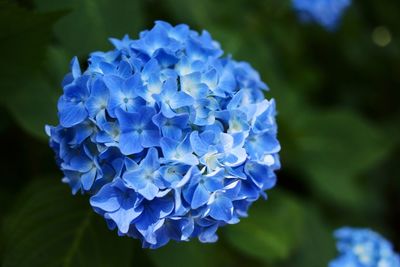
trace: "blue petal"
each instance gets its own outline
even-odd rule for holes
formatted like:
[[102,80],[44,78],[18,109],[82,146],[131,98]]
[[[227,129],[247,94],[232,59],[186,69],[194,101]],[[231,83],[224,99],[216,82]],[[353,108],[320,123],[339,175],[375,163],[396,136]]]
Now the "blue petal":
[[130,155],[141,152],[143,148],[140,141],[140,136],[138,132],[134,131],[129,131],[131,132],[125,132],[121,133],[119,141],[119,147],[123,155]]
[[81,76],[81,71],[78,59],[75,55],[72,60],[70,64],[71,66],[71,72],[74,79],[79,78],[77,77]]
[[[147,237],[151,237],[154,232],[154,226],[162,219],[171,214],[174,208],[174,204],[173,199],[167,198],[159,199],[161,198],[156,198],[151,201],[145,201],[143,208],[143,212],[140,216],[135,223],[137,229],[142,235]],[[149,242],[152,240],[145,239]],[[157,225],[160,227],[161,225]],[[155,238],[155,236],[152,237]]]
[[105,110],[108,105],[109,93],[108,89],[105,85],[103,81],[99,79],[97,79],[94,83],[92,87],[90,96],[86,102],[86,107],[90,116],[93,118],[102,110]]
[[132,76],[131,76],[125,80],[123,85],[122,87],[122,91],[125,95],[130,96],[135,96],[139,91],[144,90],[144,87],[142,82],[141,75],[138,73],[136,73]]
[[216,223],[212,225],[203,229],[201,233],[199,235],[199,241],[203,243],[212,243],[217,241],[218,239],[218,235],[217,237],[216,232],[218,228],[218,224]]
[[72,140],[67,144],[74,145],[78,145],[80,144],[95,131],[94,130],[95,127],[91,121],[85,121],[73,127],[73,136]]
[[182,129],[186,128],[189,117],[187,114],[178,114],[170,120],[172,124]]
[[268,174],[269,171],[267,166],[259,164],[256,162],[247,162],[245,166],[245,170],[252,180],[257,187],[261,188],[263,187],[264,179]]
[[174,96],[169,102],[171,108],[176,109],[187,106],[190,106],[194,104],[194,102],[193,97],[188,94],[184,92],[177,92]]
[[139,121],[142,125],[146,125],[146,129],[157,129],[157,128],[152,121],[153,116],[157,113],[156,112],[155,109],[150,107],[142,107],[140,111],[139,120]]
[[184,155],[191,154],[193,151],[190,142],[189,134],[187,134],[183,140],[179,143],[177,147],[177,151],[182,154],[186,154]]
[[153,200],[157,195],[159,191],[159,188],[157,186],[150,182],[148,182],[144,188],[138,190],[139,193],[148,200]]
[[162,87],[162,92],[160,97],[161,97],[160,101],[163,99],[161,98],[166,98],[168,102],[169,101],[176,95],[178,89],[177,80],[174,78],[168,78],[164,83]]
[[155,99],[154,96],[160,94],[162,89],[162,82],[160,81],[159,74],[152,74],[149,79],[146,86],[143,87],[143,89],[138,91],[138,95],[142,97],[144,99],[149,103],[154,103]]
[[209,173],[205,175],[203,175],[204,185],[210,192],[214,192],[215,191],[223,188],[223,183],[224,179],[225,171],[224,169],[220,168],[211,173]]
[[244,199],[249,199],[247,200],[253,201],[257,200],[259,198],[260,192],[259,188],[254,185],[254,183],[245,181],[242,181],[240,190],[239,195],[240,196]]
[[80,123],[86,119],[88,115],[83,102],[76,103],[67,101],[60,97],[60,102],[59,100],[58,104],[60,123],[63,127],[71,127]]
[[144,211],[135,223],[135,225],[138,231],[143,237],[145,241],[151,244],[155,244],[157,243],[157,239],[156,239],[154,227],[160,220],[153,216],[152,215],[151,213],[146,210],[148,209],[144,209]]
[[64,167],[65,165],[67,169],[81,172],[82,173],[88,172],[93,166],[93,161],[89,158],[85,156],[81,155],[77,155],[79,156],[75,156],[70,159],[69,162],[64,162],[63,165]]
[[194,209],[196,209],[207,203],[210,197],[210,194],[202,184],[199,184],[195,190],[193,196],[191,203],[191,207]]
[[182,135],[182,131],[181,129],[177,127],[172,125],[173,126],[163,126],[161,130],[164,137],[167,137],[175,140],[179,140],[180,139]]
[[145,172],[143,168],[136,168],[138,169],[133,169],[135,170],[125,172],[123,176],[123,180],[127,182],[125,183],[130,187],[138,191],[140,189],[142,189],[146,187],[146,186],[150,181],[146,179],[145,174]]
[[222,196],[218,196],[215,200],[210,206],[210,211],[209,213],[211,217],[217,220],[219,220],[227,222],[231,220],[232,219],[233,211],[233,207],[232,202],[229,198]]
[[182,174],[175,169],[177,168],[173,165],[174,166],[164,166],[160,168],[160,173],[163,179],[170,184],[180,180],[182,178]]
[[181,78],[181,85],[182,91],[188,94],[194,98],[197,99],[204,97],[207,94],[208,88],[205,84],[200,83],[200,80],[201,76],[200,72],[195,72],[182,77]]
[[187,124],[189,118],[187,114],[180,114],[175,116],[171,118],[168,118],[161,113],[159,113],[153,117],[153,122],[158,126],[161,131],[163,136],[166,137],[173,139],[178,140],[181,138],[182,133],[182,129],[186,128]]
[[146,63],[143,69],[141,75],[142,73],[142,79],[147,80],[149,79],[151,74],[155,73],[159,73],[160,71],[160,67],[156,59],[152,58]]
[[192,153],[193,151],[190,142],[189,133],[181,142],[177,147],[176,152],[183,156],[182,159],[180,159],[181,162],[190,165],[197,165],[200,163],[199,162],[198,158],[194,155]]
[[129,208],[131,209],[120,209],[112,213],[107,213],[108,217],[112,219],[116,224],[120,232],[126,234],[129,230],[130,225],[134,219],[135,219],[142,213],[142,209]]
[[171,108],[168,104],[161,102],[161,111],[162,113],[165,117],[170,118],[174,117],[176,114]]
[[269,134],[263,134],[260,139],[260,144],[259,142],[260,148],[264,149],[264,153],[269,154],[276,153],[280,151],[280,145],[277,139],[273,136]]
[[90,204],[94,207],[99,208],[104,211],[108,212],[112,212],[117,210],[120,206],[117,194],[112,185],[108,184],[104,186],[103,186],[98,193],[90,198]]
[[103,77],[103,81],[110,91],[111,92],[113,92],[120,91],[122,87],[123,89],[124,83],[124,79],[118,76],[114,75],[106,75]]
[[124,60],[120,62],[118,66],[118,72],[119,76],[124,77],[128,77],[132,75],[132,66],[126,61]]
[[143,147],[150,147],[159,146],[160,144],[160,139],[161,137],[158,129],[153,129],[151,130],[144,130],[142,133],[140,141]]
[[156,170],[160,167],[159,160],[157,149],[153,148],[150,148],[147,153],[146,157],[140,162],[140,167],[143,168],[154,170]]
[[158,218],[164,218],[169,215],[170,215],[174,208],[174,199],[170,197],[166,197],[162,198],[158,198],[153,201],[152,206],[153,213],[156,214]]
[[165,49],[160,49],[154,54],[154,58],[156,58],[160,65],[166,68],[177,63],[179,60],[177,57],[171,54],[166,52]]
[[119,123],[120,127],[122,132],[127,131],[131,131],[138,127],[135,126],[140,126],[137,124],[140,124],[142,117],[140,114],[135,112],[131,113],[126,112],[121,109],[116,109],[115,114]]
[[252,159],[259,160],[263,161],[265,159],[263,159],[266,154],[270,154],[279,152],[280,148],[280,145],[277,139],[273,136],[267,132],[259,135],[253,135],[249,136],[245,145],[245,148],[248,153]]
[[170,159],[174,157],[176,151],[176,147],[179,145],[178,141],[165,137],[163,137],[160,141],[160,145],[164,156],[166,159]]
[[145,101],[137,96],[136,91],[142,88],[140,77],[139,78],[137,74],[125,80],[120,77],[113,75],[109,75],[104,77],[104,81],[108,88],[110,92],[110,96],[108,105],[108,109],[110,116],[115,117],[114,113],[116,109],[121,108],[126,111],[131,112],[135,112],[144,105]]
[[192,148],[194,151],[198,156],[202,156],[208,152],[208,150],[209,144],[205,141],[203,141],[201,137],[199,135],[198,131],[195,131],[191,133],[190,137],[190,141]]
[[84,190],[90,190],[95,180],[97,171],[96,168],[92,168],[89,172],[82,174],[81,178],[82,186]]
[[127,157],[124,159],[124,163],[127,171],[130,171],[135,169],[138,168],[138,163],[137,165],[136,161],[133,160]]

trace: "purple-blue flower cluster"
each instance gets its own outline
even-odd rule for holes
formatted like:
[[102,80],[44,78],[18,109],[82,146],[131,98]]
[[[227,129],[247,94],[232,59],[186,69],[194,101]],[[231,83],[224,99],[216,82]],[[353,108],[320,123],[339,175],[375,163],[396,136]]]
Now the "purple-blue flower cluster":
[[335,231],[335,236],[338,241],[337,246],[340,256],[329,264],[329,267],[400,267],[400,255],[394,252],[392,244],[380,235],[368,229],[362,229],[345,227]]
[[327,29],[331,31],[336,29],[339,23],[344,12],[351,4],[351,0],[292,0],[293,7],[297,13],[301,21],[307,23],[313,22],[319,24]]
[[248,63],[235,61],[230,57],[222,57],[223,52],[207,31],[197,33],[184,24],[174,26],[158,20],[151,30],[141,32],[138,41],[125,36],[122,40],[110,39],[116,49],[106,52],[95,52],[90,55],[87,69],[82,72],[76,57],[71,64],[71,70],[62,83],[64,94],[59,98],[58,107],[60,123],[56,127],[47,127],[51,147],[55,150],[58,163],[65,176],[62,181],[69,184],[74,194],[79,191],[91,194],[90,203],[94,210],[105,218],[111,230],[117,228],[120,235],[127,235],[142,240],[144,247],[156,248],[165,245],[169,240],[185,241],[197,236],[201,242],[213,242],[217,240],[216,231],[220,226],[237,223],[240,217],[245,216],[249,206],[276,183],[275,171],[280,167],[278,154],[280,147],[277,137],[277,126],[275,120],[275,101],[263,99],[267,87],[260,79],[259,75]]

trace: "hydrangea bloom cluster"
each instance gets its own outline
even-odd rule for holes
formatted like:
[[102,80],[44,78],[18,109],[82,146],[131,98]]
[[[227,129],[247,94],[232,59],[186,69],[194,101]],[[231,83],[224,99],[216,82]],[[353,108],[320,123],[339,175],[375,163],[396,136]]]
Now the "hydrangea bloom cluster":
[[394,252],[392,244],[380,235],[368,229],[363,229],[349,228],[345,227],[338,230],[335,233],[336,238],[338,239],[337,248],[339,250],[340,256],[330,263],[329,267],[400,267],[400,256]]
[[54,127],[47,126],[47,132],[50,137],[50,145],[56,153],[57,161],[65,176],[62,181],[69,184],[74,194],[79,191],[91,194],[90,203],[94,210],[105,218],[111,230],[117,228],[119,234],[141,239],[144,247],[156,248],[165,245],[169,240],[184,241],[197,237],[202,242],[213,242],[217,240],[216,231],[220,226],[237,223],[240,217],[245,216],[249,206],[276,183],[275,171],[280,167],[278,153],[281,148],[276,137],[275,102],[263,99],[267,87],[260,79],[259,75],[249,64],[224,57],[218,43],[205,30],[200,34],[183,25],[172,26],[165,22],[157,21],[151,30],[141,32],[138,41],[125,36],[122,40],[110,39],[115,49],[108,52],[95,52],[90,55],[87,68],[83,73],[76,58],[71,62],[71,70],[62,83],[64,92],[58,103],[60,124]]
[[317,23],[329,30],[335,30],[340,21],[343,13],[351,4],[351,0],[292,0],[293,7],[297,12],[300,20],[306,23],[313,22]]

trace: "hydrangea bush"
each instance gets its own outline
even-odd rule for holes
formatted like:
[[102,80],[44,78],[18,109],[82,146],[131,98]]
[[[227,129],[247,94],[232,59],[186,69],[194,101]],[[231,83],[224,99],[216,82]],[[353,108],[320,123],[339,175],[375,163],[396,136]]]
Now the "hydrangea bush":
[[337,27],[345,10],[351,5],[351,0],[292,0],[293,8],[296,10],[300,20],[303,22],[308,23],[312,22],[317,23],[329,30],[335,30]]
[[55,152],[58,164],[65,175],[63,182],[69,184],[74,194],[80,191],[91,195],[90,203],[94,210],[105,218],[110,229],[117,229],[120,235],[127,235],[141,240],[144,247],[157,248],[171,240],[184,241],[197,237],[201,242],[215,242],[217,238],[216,231],[220,226],[238,223],[240,217],[246,216],[249,206],[261,196],[266,197],[265,190],[272,188],[276,182],[275,172],[280,166],[278,154],[280,147],[277,137],[277,126],[275,120],[275,101],[263,99],[268,87],[260,80],[259,74],[247,63],[235,61],[229,56],[222,57],[223,52],[206,30],[199,34],[183,24],[174,26],[158,20],[152,30],[140,32],[140,39],[133,40],[126,36],[121,40],[111,39],[114,50],[106,52],[94,52],[89,56],[87,69],[82,72],[77,59],[72,60],[71,71],[62,81],[63,93],[58,102],[59,125],[45,127],[50,139],[50,145]]
[[394,252],[392,244],[380,235],[368,229],[361,229],[344,227],[335,232],[335,235],[338,241],[337,246],[340,256],[330,263],[329,267],[400,267],[400,255]]

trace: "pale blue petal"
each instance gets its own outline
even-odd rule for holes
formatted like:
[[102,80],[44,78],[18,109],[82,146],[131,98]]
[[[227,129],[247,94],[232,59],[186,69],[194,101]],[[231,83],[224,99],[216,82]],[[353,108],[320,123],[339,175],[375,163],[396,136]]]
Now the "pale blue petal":
[[170,159],[174,157],[176,152],[176,147],[177,147],[179,143],[175,140],[165,137],[163,137],[160,142],[160,144],[163,154],[166,159]]
[[90,198],[90,202],[91,206],[95,207],[107,212],[111,212],[115,211],[120,207],[120,203],[119,203],[117,194],[114,189],[110,184],[106,184],[108,185],[103,186],[98,193]]
[[58,105],[59,112],[60,124],[64,127],[71,127],[80,123],[86,119],[88,115],[83,102],[76,103],[72,102],[70,102],[61,98]]
[[178,140],[181,138],[182,134],[182,130],[179,128],[175,126],[163,126],[162,129],[162,133],[164,137],[167,137],[171,139]]
[[169,102],[170,107],[174,109],[177,109],[186,106],[190,106],[194,104],[194,102],[193,97],[188,94],[184,92],[177,92]]
[[121,133],[119,141],[119,147],[121,151],[124,155],[130,155],[141,152],[143,148],[140,141],[140,136],[136,131],[132,131],[130,132],[125,132]]
[[124,79],[115,75],[105,75],[103,78],[103,80],[105,84],[110,91],[111,92],[115,92],[119,91],[123,88],[124,84]]
[[146,157],[140,162],[140,167],[142,168],[154,170],[158,169],[160,165],[159,163],[159,159],[157,149],[153,148],[150,148],[147,153]]
[[138,125],[141,121],[141,115],[138,113],[130,113],[126,112],[121,109],[116,109],[116,111],[115,113],[117,118],[119,122],[120,127],[122,132],[126,131],[130,131],[135,129],[135,126],[139,126]]
[[108,213],[107,215],[115,222],[117,226],[119,231],[124,234],[128,232],[130,225],[134,219],[136,219],[141,213],[141,209],[137,210],[134,208],[133,208],[125,210],[126,209],[120,209],[112,213]]
[[231,220],[232,219],[233,211],[233,207],[232,202],[229,198],[222,196],[218,196],[210,206],[210,210],[209,215],[213,218],[217,220],[219,220],[227,222]]
[[71,72],[74,79],[79,78],[77,77],[81,76],[81,71],[78,59],[75,55],[71,61],[70,65],[71,67]]
[[192,148],[194,151],[198,156],[202,156],[208,152],[208,148],[209,144],[203,141],[200,137],[198,132],[196,131],[195,131],[191,133],[190,137],[190,141]]
[[150,183],[147,183],[145,187],[141,189],[138,190],[138,192],[142,195],[148,200],[153,200],[157,195],[159,191],[159,188],[155,185],[153,183],[149,182]]
[[191,203],[191,207],[194,209],[196,209],[207,203],[210,197],[210,194],[203,185],[199,184],[195,190],[193,196]]
[[159,146],[160,144],[160,139],[161,137],[158,129],[153,129],[155,130],[145,130],[142,132],[140,141],[143,147],[150,147]]
[[89,172],[82,174],[81,179],[81,181],[83,189],[89,191],[92,186],[95,180],[97,171],[96,168],[92,168]]
[[136,190],[137,190],[145,188],[148,183],[150,183],[150,181],[146,179],[144,169],[142,168],[138,168],[131,171],[125,172],[123,176],[123,180],[125,181],[128,186]]

